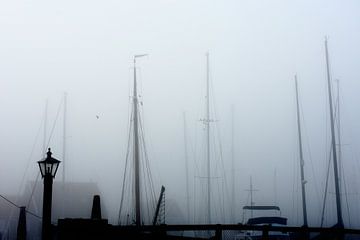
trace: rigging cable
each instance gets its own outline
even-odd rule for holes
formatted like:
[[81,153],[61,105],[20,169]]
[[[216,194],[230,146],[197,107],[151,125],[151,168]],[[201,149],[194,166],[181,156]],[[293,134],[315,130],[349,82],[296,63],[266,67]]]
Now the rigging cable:
[[[0,194],[0,197],[10,204],[14,206],[15,206],[15,207],[20,209],[21,207],[10,200],[4,196]],[[27,213],[41,220],[43,218],[34,213],[27,210],[25,210],[26,212]]]
[[348,195],[346,183],[346,179],[345,177],[343,164],[341,164],[342,169],[339,170],[343,172],[342,177],[343,175],[344,194],[345,194],[346,205],[348,214],[348,219],[349,227],[351,228],[350,214],[350,210],[348,198]]
[[[125,161],[125,165],[123,179],[121,196],[119,212],[118,219],[118,223],[120,226],[121,222],[121,214],[123,205],[125,186],[126,176],[128,165],[129,156],[130,152],[130,148],[131,132],[131,120],[133,116],[133,110],[131,110],[129,123],[128,128],[129,129],[128,134],[128,144]],[[130,110],[129,111],[130,113]]]
[[[59,105],[56,116],[55,120],[53,124],[52,130],[51,130],[50,134],[46,148],[48,148],[53,135],[54,130],[56,126],[57,121],[58,119],[62,104],[63,104],[64,100],[65,99],[62,99]],[[40,173],[38,172],[35,182],[35,183],[32,190],[28,203],[26,207],[29,208],[31,202],[33,197],[33,195],[39,179]]]
[[330,172],[331,158],[332,157],[331,148],[332,144],[331,143],[330,149],[328,162],[327,167],[327,173],[325,186],[323,202],[321,217],[321,220],[320,227],[323,227],[324,219],[325,210],[326,204],[327,195],[328,185],[329,176]]
[[[322,227],[324,223],[324,219],[326,204],[327,194],[329,178],[330,170],[331,161],[332,155],[332,151],[331,151],[333,146],[332,145],[332,141],[330,144],[328,159],[328,164],[326,177],[325,188],[323,202],[322,210],[321,215],[321,221],[320,226]],[[334,117],[336,120],[338,113],[337,115],[338,108],[337,110],[337,105],[335,105],[335,110]],[[328,139],[327,137],[326,139]]]

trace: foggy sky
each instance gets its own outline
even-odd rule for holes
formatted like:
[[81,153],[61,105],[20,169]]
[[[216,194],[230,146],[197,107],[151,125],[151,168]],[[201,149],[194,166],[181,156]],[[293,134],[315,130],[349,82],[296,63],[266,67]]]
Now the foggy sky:
[[[359,227],[358,188],[359,181],[360,113],[359,107],[360,70],[360,3],[356,1],[286,1],[282,0],[260,1],[189,1],[167,0],[145,1],[70,1],[0,1],[0,132],[1,180],[0,190],[1,194],[18,194],[21,178],[26,173],[26,179],[33,180],[38,172],[37,161],[41,158],[42,134],[40,129],[34,153],[29,161],[30,152],[43,121],[45,101],[49,100],[48,123],[48,135],[51,132],[64,91],[68,92],[67,158],[66,165],[67,179],[74,181],[98,181],[109,214],[108,218],[114,223],[117,218],[126,150],[132,78],[132,58],[134,54],[148,53],[149,57],[138,60],[141,101],[143,105],[147,147],[157,191],[161,184],[165,185],[167,198],[175,199],[181,208],[185,210],[185,184],[178,180],[184,178],[183,111],[187,113],[191,182],[197,174],[194,161],[203,166],[203,124],[198,120],[204,117],[205,103],[205,52],[210,52],[212,115],[219,130],[226,171],[230,172],[231,104],[235,109],[235,136],[237,218],[241,221],[242,215],[241,208],[246,202],[250,174],[258,191],[254,195],[256,204],[272,204],[276,199],[291,224],[301,224],[294,80],[294,74],[298,74],[303,123],[304,149],[310,224],[318,225],[324,185],[330,137],[326,83],[324,37],[328,35],[332,77],[341,81],[341,113],[344,168],[349,191],[352,226]],[[59,114],[50,143],[55,157],[62,159],[62,113]],[[335,221],[334,210],[328,209],[328,225]],[[329,202],[335,198],[330,192]],[[344,208],[344,222],[348,224]],[[61,180],[60,172],[55,181]]]

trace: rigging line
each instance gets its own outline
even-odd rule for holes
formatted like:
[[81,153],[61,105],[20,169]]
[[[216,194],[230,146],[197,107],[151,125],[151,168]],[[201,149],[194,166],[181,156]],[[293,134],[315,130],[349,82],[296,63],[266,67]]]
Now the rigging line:
[[[319,190],[318,181],[316,181],[316,178],[317,174],[315,174],[315,170],[313,160],[312,155],[309,148],[310,148],[310,144],[309,141],[306,141],[306,142],[308,149],[309,158],[310,160],[312,173],[315,180],[314,183],[316,191],[316,194],[318,201],[319,206],[321,203],[320,191]],[[307,131],[305,131],[305,135],[307,138],[308,139]]]
[[312,173],[315,180],[314,183],[319,206],[321,206],[321,200],[319,188],[317,179],[316,178],[317,174],[315,174],[315,170],[313,161],[312,154],[310,148],[310,143],[309,139],[310,139],[308,134],[307,127],[304,115],[302,101],[301,102],[301,97],[299,97],[300,99],[300,108],[302,120],[302,124],[304,129],[304,131],[303,131],[306,138],[307,151],[309,155],[309,159],[311,164]]
[[26,206],[26,208],[30,208],[30,205],[33,198],[33,195],[35,191],[38,181],[40,174],[40,172],[38,172],[36,177],[36,181],[35,179],[34,183],[31,193],[30,197]]
[[133,116],[133,111],[131,111],[130,115],[130,119],[128,129],[129,129],[128,134],[128,145],[126,155],[126,159],[124,171],[122,187],[121,197],[120,204],[119,212],[118,223],[120,226],[121,211],[122,211],[124,196],[125,184],[127,172],[129,157],[130,149],[131,131],[131,120]]
[[[148,196],[148,189],[145,184],[145,180],[143,185],[142,183],[143,190],[145,191],[145,200]],[[150,215],[149,208],[148,204],[150,203],[148,201],[145,201],[146,203],[147,217],[151,216]],[[141,168],[144,179],[145,179],[146,173],[145,171],[146,169],[143,165]],[[144,214],[142,215],[143,219],[142,218],[143,222],[145,218],[144,215]],[[144,196],[143,194],[142,196]]]
[[[329,150],[328,161],[328,166],[327,170],[326,179],[324,195],[322,210],[321,215],[321,222],[320,226],[322,227],[324,222],[324,217],[326,205],[326,200],[327,196],[328,186],[329,177],[331,161],[332,153],[332,142],[331,142]],[[337,105],[335,105],[335,110],[334,117],[336,120],[337,116]]]
[[[48,148],[54,131],[59,115],[63,102],[64,104],[64,99],[63,97],[59,105],[56,116],[51,132],[49,138],[46,148]],[[36,187],[39,177],[39,172],[38,172],[34,186],[32,190],[32,192],[29,200],[28,203],[27,207],[29,207],[30,204]]]
[[[149,207],[150,202],[153,204],[150,204],[154,207],[151,208],[154,210],[155,202],[155,192],[154,187],[151,170],[150,169],[150,164],[147,152],[147,150],[145,142],[145,136],[143,124],[143,121],[141,117],[141,116],[140,112],[139,114],[140,122],[139,120],[140,130],[141,143],[143,150],[143,154],[145,161],[145,166],[143,166],[144,176],[145,179],[147,177],[149,184],[149,189],[150,193],[147,192],[148,190],[146,186],[144,184],[144,186],[146,192],[146,196],[150,198],[149,201],[146,201],[147,205],[148,214],[148,218],[151,218],[150,213],[150,206]],[[151,220],[152,219],[148,220],[151,221]],[[146,173],[145,171],[146,169]]]
[[[21,207],[4,196],[0,194],[0,197],[10,204],[14,206],[15,206],[15,207],[20,209]],[[34,213],[31,212],[25,209],[25,212],[37,218],[41,219],[43,218],[39,216]]]
[[40,136],[40,131],[42,128],[42,124],[41,124],[38,129],[35,139],[34,143],[33,143],[30,154],[28,158],[27,165],[23,176],[21,181],[20,188],[17,195],[19,196],[23,185],[24,185],[26,174],[29,168],[32,157],[36,146],[36,144],[38,140],[39,134]]
[[145,163],[147,164],[148,168],[148,173],[151,178],[150,178],[152,191],[154,204],[155,204],[156,195],[154,187],[152,174],[151,171],[150,164],[149,160],[148,153],[145,140],[144,121],[144,109],[145,108],[141,107],[139,113],[139,120],[140,130],[143,148],[144,150]]
[[[295,187],[298,183],[298,178],[295,177],[296,175],[298,163],[298,154],[297,154],[295,149],[298,149],[295,135],[294,136],[292,139],[293,141],[293,159],[292,180],[292,216],[295,216],[295,203],[296,199],[295,192]],[[295,110],[292,115],[293,116],[293,120],[292,123],[294,124],[292,128],[292,129],[296,129],[295,125],[296,121],[296,97],[294,97],[293,100],[293,109]]]
[[[129,194],[130,198],[130,200],[133,196],[132,188],[131,187],[132,183],[132,179],[131,178],[127,181],[128,177],[129,179],[129,174],[127,170],[132,169],[131,166],[131,161],[129,166],[129,158],[131,146],[130,140],[131,142],[132,125],[133,113],[133,109],[131,106],[131,100],[128,106],[128,114],[130,117],[128,120],[128,140],[127,144],[126,161],[124,170],[123,183],[120,206],[119,213],[119,220],[117,221],[121,221],[121,217],[123,209],[124,203],[124,194],[125,192],[129,192],[132,194]],[[125,218],[125,219],[128,224],[128,218],[132,213],[131,214],[128,208],[127,212],[129,213]],[[134,201],[130,201],[128,202],[132,202]]]
[[[225,188],[227,199],[230,199],[230,197],[227,180],[225,172],[225,168],[223,156],[222,145],[220,138],[220,130],[218,124],[215,124],[216,134],[217,132],[217,138],[219,146],[220,162],[222,169],[222,174],[224,178]],[[211,88],[213,93],[212,102],[213,112],[215,116],[215,119],[219,119],[217,117],[216,98],[214,92],[214,88],[212,78],[210,78],[210,88]],[[225,201],[223,198],[223,205]],[[225,196],[224,193],[223,196]],[[210,72],[209,74],[211,75]]]
[[[26,174],[29,168],[31,159],[37,142],[40,133],[41,127],[42,129],[42,124],[40,124],[39,128],[36,135],[35,140],[32,146],[32,148],[30,154],[28,158],[27,165],[26,167],[20,183],[20,185],[16,199],[16,202],[18,199],[19,194],[20,196],[20,192],[24,184],[25,180]],[[8,218],[6,225],[8,226],[9,224],[10,219],[13,215],[13,213],[11,209],[11,213]]]
[[344,191],[346,203],[347,210],[348,214],[348,218],[349,226],[351,229],[350,212],[349,203],[348,199],[348,195],[346,183],[346,178],[344,172],[344,167],[342,163],[340,171],[342,171],[343,173],[342,175],[343,179]]
[[[145,191],[145,199],[147,211],[147,217],[149,222],[151,222],[150,209],[149,205],[152,201],[151,196],[151,187],[146,185],[144,180],[143,188]],[[146,180],[146,179],[149,180],[149,177],[147,171],[148,170],[146,165],[144,166],[142,166],[143,175],[143,179]]]
[[[324,216],[325,212],[326,203],[328,188],[328,183],[330,171],[331,159],[332,155],[331,150],[331,146],[330,149],[327,167],[327,173],[325,186],[323,202],[322,209],[321,218],[321,222],[320,227],[323,227],[324,220]],[[331,145],[332,147],[332,144]]]
[[[226,193],[227,199],[230,199],[229,186],[226,176],[225,171],[225,166],[224,162],[223,153],[222,142],[220,140],[220,132],[219,128],[217,124],[215,124],[216,130],[217,130],[218,138],[219,150],[220,154],[220,158],[222,169],[223,170],[222,173],[224,180],[224,186],[225,184],[223,191],[223,195],[224,197]],[[225,199],[223,199],[224,204],[225,203]],[[216,116],[216,110],[215,112],[215,118]],[[224,192],[225,189],[225,194]]]
[[[20,187],[18,191],[17,198],[16,196],[16,201],[18,200],[18,196],[20,196],[20,194],[21,190],[24,185],[26,174],[28,171],[30,165],[31,159],[33,155],[38,138],[40,134],[40,131],[42,127],[42,124],[40,124],[39,128],[36,135],[35,140],[32,146],[32,148],[30,154],[28,158],[27,165],[21,181],[20,183]],[[13,214],[11,210],[11,214],[10,214],[6,224],[8,227],[9,221]]]
[[[145,133],[144,132],[143,123],[140,118],[140,129],[141,134],[140,135],[142,140],[142,144],[144,152],[146,168],[147,168],[148,176],[150,184],[150,189],[152,196],[151,195],[153,202],[154,202],[156,198],[155,190],[154,189],[154,185],[153,181],[152,176],[149,159],[148,157],[147,150],[145,142],[145,136],[144,138]],[[139,116],[140,117],[140,113]]]
[[56,116],[55,120],[53,124],[52,130],[51,130],[49,138],[47,143],[47,147],[45,148],[48,148],[53,135],[54,129],[55,129],[58,118],[63,104],[64,103],[64,99],[63,97],[59,105]]
[[[221,156],[221,148],[220,150],[219,148],[219,153],[217,152],[217,148],[214,148],[214,160],[215,160],[217,165],[216,166],[215,169],[218,169],[218,167],[222,167],[222,170],[220,174],[221,177],[218,178],[220,178],[217,182],[218,191],[219,193],[224,190],[220,185],[220,181],[225,178],[224,170],[224,166],[222,164],[223,162]],[[224,199],[225,195],[224,193],[222,194],[218,194],[218,199],[220,207],[219,208],[219,217],[224,218],[224,213],[225,215],[224,208]],[[216,138],[213,134],[213,144],[215,147],[216,139]],[[216,161],[219,156],[220,160],[221,161]],[[220,166],[218,166],[219,163]],[[218,147],[220,148],[220,146]]]

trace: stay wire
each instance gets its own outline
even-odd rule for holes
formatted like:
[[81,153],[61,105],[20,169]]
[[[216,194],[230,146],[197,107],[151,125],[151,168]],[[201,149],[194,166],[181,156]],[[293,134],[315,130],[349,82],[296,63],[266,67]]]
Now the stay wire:
[[131,130],[131,120],[133,116],[133,110],[131,110],[130,117],[130,119],[128,127],[128,144],[125,161],[125,165],[123,179],[121,196],[119,212],[118,221],[119,226],[121,223],[121,214],[123,205],[124,197],[125,186],[127,171],[129,159],[130,150]]
[[[0,194],[0,197],[10,204],[14,206],[15,206],[15,207],[20,209],[21,207],[4,196]],[[42,219],[42,217],[38,216],[38,215],[27,210],[25,210],[25,212],[37,218]]]
[[[57,110],[57,112],[55,120],[53,124],[52,130],[51,130],[47,145],[46,149],[47,148],[48,148],[53,135],[54,130],[56,126],[57,121],[59,117],[60,112],[62,105],[64,102],[64,97],[61,101]],[[27,207],[29,207],[33,197],[33,195],[35,191],[36,186],[39,179],[40,173],[38,172],[33,189],[32,190],[29,201],[28,202]]]

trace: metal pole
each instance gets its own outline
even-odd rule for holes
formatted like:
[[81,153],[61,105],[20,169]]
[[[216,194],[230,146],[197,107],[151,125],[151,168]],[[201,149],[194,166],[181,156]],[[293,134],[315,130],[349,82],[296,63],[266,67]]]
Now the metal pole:
[[302,143],[301,126],[300,117],[299,102],[298,85],[297,81],[297,77],[295,74],[295,82],[296,94],[297,114],[298,135],[299,151],[300,159],[300,163],[301,183],[302,197],[303,217],[303,226],[306,227],[308,226],[307,219],[306,197],[305,185],[306,183],[304,176],[304,165],[303,152]]
[[135,174],[134,172],[135,180],[135,201],[136,221],[136,225],[139,226],[141,225],[141,219],[140,198],[140,174],[139,147],[138,126],[138,105],[137,92],[136,71],[136,57],[134,57],[134,83],[133,96],[134,118],[133,120],[134,124],[134,163],[135,169],[134,167]]
[[65,91],[64,96],[64,100],[63,117],[63,158],[62,165],[63,163],[62,180],[63,186],[65,189],[65,182],[66,178],[65,173],[66,153],[66,134],[67,134],[66,130],[67,112],[67,94]]
[[236,210],[235,203],[235,163],[234,144],[234,105],[231,105],[231,163],[232,167],[231,176],[232,181],[231,189],[232,187],[231,196],[231,210],[230,208],[231,215],[231,219],[234,224],[235,222],[235,214]]
[[250,198],[251,212],[251,218],[253,218],[253,210],[252,208],[254,203],[253,200],[253,187],[252,180],[252,176],[250,176]]
[[335,136],[334,121],[332,100],[331,83],[330,68],[329,63],[328,46],[327,39],[325,39],[325,47],[326,61],[327,79],[328,85],[329,107],[330,112],[331,130],[331,134],[332,140],[331,138],[332,143],[333,159],[334,170],[335,186],[336,199],[338,226],[340,227],[344,227],[343,222],[341,204],[340,194],[339,181],[338,173],[337,156],[336,145]]
[[184,129],[184,142],[185,158],[185,162],[186,180],[186,195],[187,213],[187,223],[190,224],[190,202],[189,185],[189,176],[188,159],[188,155],[187,136],[187,130],[186,117],[186,113],[184,112],[183,111]]
[[337,85],[337,114],[338,126],[337,130],[338,136],[338,154],[339,172],[339,191],[341,195],[342,177],[342,153],[341,134],[341,126],[340,107],[340,83],[339,79],[336,79]]
[[52,239],[52,231],[51,218],[52,198],[52,191],[53,179],[51,175],[52,174],[46,174],[44,177],[44,182],[43,203],[43,208],[42,229],[42,239],[44,240],[48,240]]
[[206,149],[207,169],[207,210],[208,224],[211,224],[211,173],[210,152],[210,104],[209,97],[210,99],[209,93],[210,95],[209,84],[209,53],[206,53],[206,120],[205,118],[206,126]]

